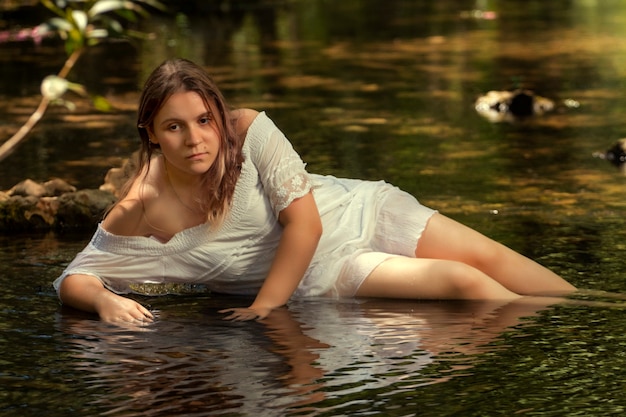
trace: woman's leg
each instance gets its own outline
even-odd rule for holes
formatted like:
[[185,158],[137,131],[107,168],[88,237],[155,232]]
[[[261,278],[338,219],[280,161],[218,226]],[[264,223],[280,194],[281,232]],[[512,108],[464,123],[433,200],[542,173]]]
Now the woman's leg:
[[361,297],[400,298],[409,299],[491,300],[513,300],[521,297],[503,286],[479,270],[463,263],[449,260],[416,258],[397,256],[385,260],[372,271],[359,287],[355,295]]
[[441,214],[435,214],[431,218],[418,243],[415,253],[417,258],[445,259],[461,262],[479,270],[513,292],[524,295],[550,295],[557,296],[574,292],[576,288],[554,273],[535,262],[472,229]]
[[575,291],[574,287],[557,275],[533,261],[465,226],[441,214],[433,214],[419,241],[415,252],[416,258],[402,257],[394,257],[387,260],[374,269],[357,290],[356,296],[425,299],[458,299],[513,300],[525,295],[560,296]]

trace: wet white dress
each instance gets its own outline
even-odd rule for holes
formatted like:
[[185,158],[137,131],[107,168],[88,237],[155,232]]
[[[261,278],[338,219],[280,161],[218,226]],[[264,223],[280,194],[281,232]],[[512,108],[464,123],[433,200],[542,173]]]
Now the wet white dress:
[[249,127],[243,148],[244,161],[233,199],[232,210],[220,228],[213,230],[205,224],[178,232],[166,244],[150,237],[113,235],[99,226],[91,240],[53,283],[58,292],[62,279],[71,274],[84,274],[98,277],[107,288],[117,293],[130,293],[137,285],[171,283],[202,284],[211,291],[252,296],[258,292],[267,274],[280,239],[282,228],[278,221],[278,213],[296,199],[312,191],[323,223],[323,233],[312,261],[293,297],[330,296],[353,296],[362,282],[375,267],[391,256],[413,256],[418,240],[434,210],[421,205],[410,195],[387,183],[337,178],[306,173],[305,165],[288,140],[265,113],[260,113]]

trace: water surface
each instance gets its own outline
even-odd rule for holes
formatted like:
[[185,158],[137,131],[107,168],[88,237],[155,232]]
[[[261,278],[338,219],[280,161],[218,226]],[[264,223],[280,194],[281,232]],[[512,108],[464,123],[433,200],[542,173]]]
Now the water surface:
[[[621,415],[624,411],[625,328],[623,302],[598,292],[626,293],[624,269],[624,175],[605,161],[592,157],[623,135],[626,6],[617,1],[590,2],[584,1],[341,1],[250,2],[227,11],[181,9],[175,17],[156,16],[140,26],[156,35],[154,41],[98,47],[84,57],[73,76],[92,91],[106,95],[118,111],[99,115],[78,97],[76,113],[54,107],[15,154],[0,164],[0,190],[28,177],[42,182],[58,175],[80,188],[98,187],[107,169],[118,164],[138,145],[133,120],[138,88],[150,69],[169,56],[186,56],[208,67],[234,105],[265,110],[288,135],[312,172],[390,181],[417,196],[421,201],[536,259],[586,291],[576,297],[592,302],[561,303],[528,301],[513,304],[352,300],[338,303],[320,300],[293,303],[264,323],[228,323],[221,320],[220,308],[247,304],[249,300],[202,293],[139,298],[158,315],[157,323],[141,328],[122,329],[104,325],[90,316],[61,308],[50,284],[91,236],[67,233],[0,236],[0,281],[5,289],[0,305],[0,415],[109,415],[114,416],[229,415],[545,415]],[[60,45],[50,40],[37,47],[27,43],[0,44],[0,133],[8,137],[36,106],[39,79],[62,65]],[[492,124],[475,113],[472,103],[481,93],[517,87],[529,88],[560,103],[573,99],[579,107],[560,106],[553,114],[513,124]],[[469,11],[479,8],[494,10],[494,19],[475,18]],[[6,14],[4,26],[36,24]]]

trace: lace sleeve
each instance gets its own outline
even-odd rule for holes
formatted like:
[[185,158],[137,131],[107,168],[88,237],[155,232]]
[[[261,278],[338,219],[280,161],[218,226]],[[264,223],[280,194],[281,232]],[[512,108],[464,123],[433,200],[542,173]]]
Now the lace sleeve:
[[312,185],[308,175],[306,172],[297,172],[286,181],[276,187],[272,193],[270,193],[270,202],[276,214],[277,214],[282,210],[290,205],[294,200],[307,194],[312,189]]
[[267,133],[266,139],[253,158],[254,162],[257,167],[265,191],[268,195],[271,205],[276,215],[282,210],[290,205],[294,200],[307,194],[314,187],[305,167],[304,163],[291,144],[280,130],[275,127]]

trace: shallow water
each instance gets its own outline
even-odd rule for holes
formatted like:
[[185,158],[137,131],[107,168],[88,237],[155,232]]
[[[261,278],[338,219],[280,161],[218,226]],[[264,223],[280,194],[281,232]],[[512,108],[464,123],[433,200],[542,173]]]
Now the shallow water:
[[[624,204],[625,178],[619,170],[591,154],[605,150],[623,134],[626,7],[618,1],[477,1],[345,1],[335,3],[308,1],[252,2],[218,16],[215,10],[155,18],[143,24],[157,40],[133,45],[119,44],[94,49],[76,70],[75,80],[108,97],[119,111],[96,115],[80,99],[75,114],[54,107],[18,151],[0,164],[0,190],[28,177],[42,181],[58,175],[79,187],[98,187],[107,169],[119,163],[136,145],[133,116],[137,87],[150,69],[167,56],[183,55],[209,66],[233,104],[267,110],[315,172],[390,181],[416,195],[420,200],[541,262],[585,290],[571,303],[532,300],[511,304],[353,300],[339,303],[320,300],[294,303],[265,323],[226,323],[217,310],[249,301],[203,293],[140,298],[159,316],[156,323],[141,328],[117,329],[60,307],[50,283],[90,237],[68,233],[0,236],[0,279],[5,291],[0,303],[0,415],[149,415],[415,415],[621,415],[626,407],[624,302],[600,291],[626,295]],[[58,45],[49,41],[38,48],[26,43],[0,44],[0,133],[9,136],[36,105],[39,79],[60,66]],[[491,124],[474,111],[473,102],[481,93],[523,86],[562,103],[575,100],[579,107],[560,106],[555,113],[518,123]],[[495,20],[468,18],[466,11],[482,7],[497,11]],[[16,24],[8,14],[0,24]]]

